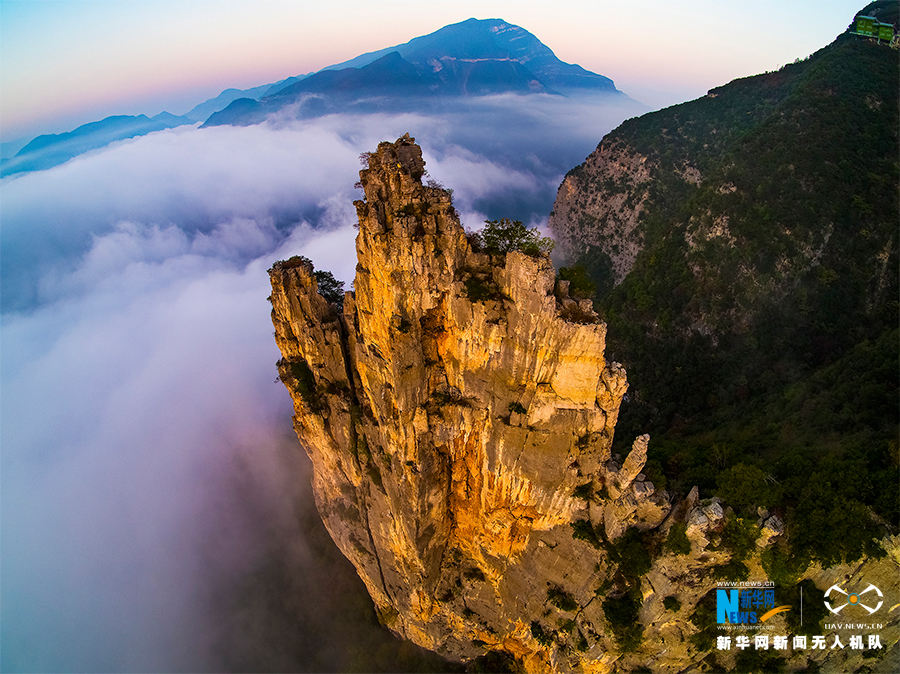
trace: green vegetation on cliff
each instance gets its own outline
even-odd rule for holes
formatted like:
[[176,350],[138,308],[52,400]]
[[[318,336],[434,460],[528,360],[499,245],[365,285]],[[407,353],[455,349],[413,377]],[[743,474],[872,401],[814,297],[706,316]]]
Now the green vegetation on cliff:
[[[828,564],[879,552],[875,539],[897,526],[898,510],[898,287],[898,51],[846,34],[812,56],[771,73],[732,82],[695,101],[629,120],[602,141],[645,156],[652,168],[640,221],[641,249],[631,270],[617,287],[611,280],[612,258],[598,248],[589,248],[579,259],[598,288],[594,305],[609,325],[607,354],[627,367],[631,389],[615,434],[621,444],[643,432],[651,433],[650,461],[662,466],[670,490],[684,495],[695,484],[749,515],[760,505],[783,516],[790,544],[776,561],[782,570],[799,568],[813,558]],[[636,187],[626,180],[595,186],[582,165],[572,171],[582,196],[598,190],[634,197]]]
[[554,241],[547,237],[543,237],[537,228],[528,228],[519,221],[504,218],[497,220],[485,220],[485,227],[479,232],[469,232],[467,236],[470,244],[477,250],[481,250],[493,254],[503,254],[513,251],[521,251],[534,257],[551,252],[554,246]]

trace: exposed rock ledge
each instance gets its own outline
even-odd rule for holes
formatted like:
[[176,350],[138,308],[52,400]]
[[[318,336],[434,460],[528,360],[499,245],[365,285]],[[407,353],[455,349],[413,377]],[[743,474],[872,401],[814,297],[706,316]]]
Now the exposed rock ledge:
[[[618,409],[628,384],[621,365],[604,360],[605,327],[587,306],[574,306],[546,257],[515,252],[492,256],[472,250],[447,192],[421,183],[424,167],[420,149],[408,135],[393,143],[381,143],[360,175],[366,201],[356,202],[360,226],[354,292],[346,293],[342,308],[320,296],[311,263],[301,257],[277,263],[271,269],[273,318],[282,359],[278,370],[294,401],[296,432],[313,463],[316,504],[333,539],[358,570],[384,624],[400,635],[455,660],[469,660],[492,650],[505,652],[529,671],[608,671],[655,657],[660,671],[678,672],[697,657],[687,638],[698,630],[689,621],[690,609],[715,585],[708,568],[729,558],[728,552],[707,550],[726,516],[718,502],[699,507],[696,492],[677,508],[642,475],[649,437],[639,437],[624,462],[609,456]],[[604,599],[624,596],[629,587],[642,593],[640,616],[653,642],[624,657],[604,613]],[[611,556],[614,543],[628,532],[648,531],[655,547],[653,566],[640,580],[627,582]],[[675,522],[687,527],[690,553],[663,552],[660,543]],[[665,596],[677,597],[685,608],[663,621]],[[779,533],[770,525],[766,541]]]
[[[569,172],[559,187],[549,225],[565,254],[575,259],[593,247],[609,257],[613,281],[617,286],[631,270],[638,254],[644,245],[640,221],[656,167],[653,160],[637,152],[621,141],[604,139],[583,164]],[[694,168],[692,173],[682,175],[687,182],[696,182],[699,174]]]

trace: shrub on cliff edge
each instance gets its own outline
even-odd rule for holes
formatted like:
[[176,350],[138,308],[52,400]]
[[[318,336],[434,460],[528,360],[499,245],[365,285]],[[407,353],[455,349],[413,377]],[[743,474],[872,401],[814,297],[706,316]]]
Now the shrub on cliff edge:
[[492,253],[505,253],[518,250],[532,256],[551,253],[555,243],[552,239],[542,236],[537,228],[526,228],[521,221],[512,221],[507,218],[485,221],[485,226],[481,233],[481,237],[486,251]]

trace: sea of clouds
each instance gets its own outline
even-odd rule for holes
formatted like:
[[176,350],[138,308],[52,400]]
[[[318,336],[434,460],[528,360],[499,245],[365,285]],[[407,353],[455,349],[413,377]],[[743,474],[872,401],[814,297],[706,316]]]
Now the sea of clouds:
[[0,183],[0,341],[0,554],[0,667],[5,671],[70,671],[335,670],[376,668],[384,633],[357,616],[372,612],[360,585],[328,542],[313,510],[308,462],[291,431],[291,403],[275,372],[267,270],[274,261],[301,253],[351,286],[355,265],[355,207],[360,153],[408,132],[421,142],[430,175],[452,189],[464,224],[477,229],[486,218],[513,217],[543,227],[564,172],[584,159],[606,132],[639,108],[540,97],[495,97],[442,114],[330,116],[312,120],[281,119],[250,127],[181,127],[114,144],[54,168],[7,178]]

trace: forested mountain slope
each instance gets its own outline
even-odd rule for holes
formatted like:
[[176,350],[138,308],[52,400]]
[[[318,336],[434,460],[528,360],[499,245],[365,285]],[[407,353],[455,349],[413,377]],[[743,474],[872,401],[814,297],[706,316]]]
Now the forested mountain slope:
[[[586,162],[572,170],[561,185],[550,224],[572,262],[583,265],[597,287],[595,307],[609,325],[608,350],[628,368],[631,390],[622,408],[617,436],[622,442],[640,432],[652,433],[647,475],[657,484],[666,476],[669,490],[684,493],[696,484],[708,495],[718,493],[734,506],[765,506],[785,516],[791,548],[780,548],[777,561],[798,566],[813,558],[828,563],[872,551],[872,539],[897,525],[898,415],[898,50],[846,33],[812,56],[771,73],[734,81],[697,100],[632,119],[607,135]],[[897,2],[880,2],[865,8],[896,24]]]

